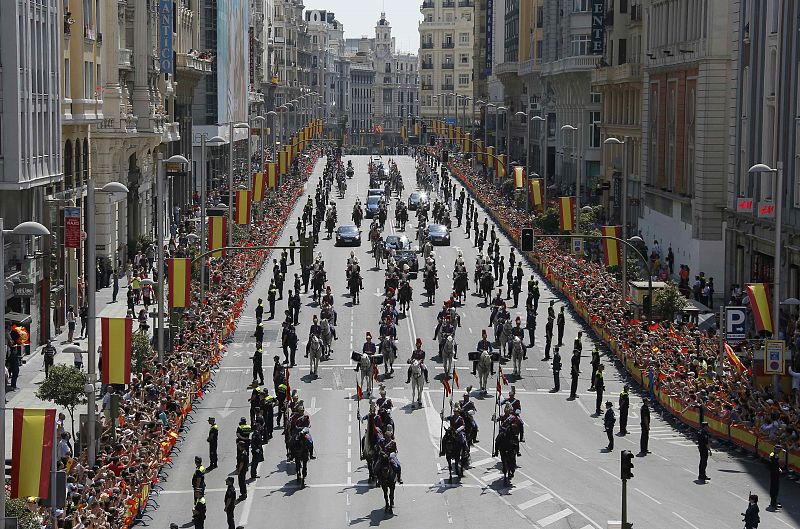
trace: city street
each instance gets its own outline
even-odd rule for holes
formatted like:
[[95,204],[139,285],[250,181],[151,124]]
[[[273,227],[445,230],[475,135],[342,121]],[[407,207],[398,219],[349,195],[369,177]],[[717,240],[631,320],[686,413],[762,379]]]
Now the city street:
[[[535,347],[529,349],[521,378],[508,377],[521,401],[526,440],[521,449],[520,467],[510,489],[504,486],[497,458],[491,458],[494,379],[490,379],[488,396],[473,389],[481,440],[472,450],[471,464],[462,479],[449,484],[446,459],[438,456],[443,392],[433,336],[437,314],[452,285],[452,270],[459,248],[471,275],[478,250],[454,220],[450,246],[434,248],[441,286],[431,307],[424,302],[422,276],[413,281],[414,297],[410,312],[398,322],[399,354],[395,375],[383,381],[394,404],[393,417],[405,485],[397,485],[394,515],[385,515],[381,490],[368,484],[366,464],[359,458],[360,427],[355,415],[368,413],[368,401],[358,403],[351,351],[360,351],[368,330],[377,336],[384,271],[375,268],[367,241],[368,219],[363,223],[362,246],[352,249],[360,259],[364,278],[360,304],[354,306],[346,293],[345,262],[352,248],[338,248],[321,233],[317,249],[323,256],[338,315],[337,337],[331,360],[321,363],[319,379],[310,377],[307,360],[302,357],[312,316],[320,311],[310,294],[302,295],[297,366],[291,370],[290,387],[297,389],[310,417],[317,459],[310,461],[305,489],[296,482],[293,463],[287,465],[281,429],[265,447],[265,460],[259,467],[259,478],[248,483],[248,498],[236,506],[236,525],[247,527],[305,527],[319,529],[379,526],[389,528],[470,527],[605,528],[608,520],[620,520],[620,450],[639,451],[639,388],[632,388],[628,435],[616,438],[616,450],[606,454],[602,417],[593,417],[595,394],[588,392],[592,335],[569,313],[564,338],[561,392],[552,393],[553,378],[549,362],[542,362],[547,303],[555,298],[557,311],[564,303],[547,288],[542,278]],[[709,467],[710,482],[696,482],[698,451],[692,434],[675,428],[653,410],[649,456],[635,458],[634,478],[628,482],[628,518],[635,526],[656,529],[700,529],[740,527],[750,491],[768,499],[768,473],[764,463],[732,452],[713,451]],[[256,300],[266,297],[272,269],[269,258],[250,295],[232,341],[210,388],[195,407],[155,501],[159,506],[148,510],[147,526],[166,529],[172,521],[183,527],[191,526],[193,457],[201,455],[208,465],[207,417],[215,417],[220,428],[219,467],[206,475],[207,528],[225,528],[223,508],[224,480],[235,468],[235,429],[240,417],[248,417]],[[453,397],[460,400],[467,385],[478,385],[467,358],[489,322],[489,310],[470,289],[457,334],[459,386]],[[417,337],[422,338],[431,375],[421,408],[412,407],[410,385],[405,384],[405,362]],[[782,480],[782,511],[775,513],[761,511],[761,528],[800,527],[800,489],[794,481]],[[348,224],[356,196],[366,202],[368,156],[351,156],[356,172],[342,201],[335,197],[340,224]],[[284,295],[273,320],[265,320],[264,361],[265,378],[271,393],[272,356],[280,355],[280,323],[287,302]],[[583,330],[583,353],[578,400],[568,401],[571,345],[579,330]],[[616,405],[625,375],[606,354],[606,398]],[[401,156],[395,158],[405,183],[404,201],[415,188],[414,158]],[[306,199],[302,197],[279,242],[286,245]],[[319,162],[306,187],[312,197],[325,161]],[[514,245],[498,232],[505,261]],[[300,268],[298,259],[287,274],[287,291]],[[394,198],[384,235],[396,233],[393,222]],[[418,223],[411,219],[405,230],[412,241]],[[524,289],[518,309],[508,308],[524,320]],[[523,288],[532,271],[526,264]]]

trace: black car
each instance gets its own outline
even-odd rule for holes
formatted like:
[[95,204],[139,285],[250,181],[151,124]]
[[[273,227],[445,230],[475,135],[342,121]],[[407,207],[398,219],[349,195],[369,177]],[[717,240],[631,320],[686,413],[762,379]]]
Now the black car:
[[335,246],[341,246],[348,245],[361,246],[361,231],[355,225],[350,224],[346,225],[342,225],[337,228],[336,233]]
[[418,207],[423,206],[428,204],[428,197],[426,193],[418,191],[413,191],[410,195],[408,199],[408,210],[413,211],[418,209]]
[[387,250],[402,250],[411,248],[411,244],[408,238],[404,235],[387,235],[384,241],[384,245]]
[[376,195],[368,196],[365,207],[365,218],[373,218],[378,213],[379,209],[379,204],[381,197]]
[[411,278],[417,278],[419,266],[418,260],[418,256],[416,252],[412,250],[397,250],[394,257],[396,264],[402,270],[404,264],[408,264],[409,269],[408,271]]
[[427,228],[427,239],[434,245],[450,245],[450,233],[447,227],[441,224],[430,224]]

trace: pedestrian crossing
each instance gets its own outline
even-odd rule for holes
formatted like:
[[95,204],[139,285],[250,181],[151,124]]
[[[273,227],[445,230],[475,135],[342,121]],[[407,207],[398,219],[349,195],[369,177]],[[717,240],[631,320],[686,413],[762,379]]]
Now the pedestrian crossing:
[[[516,510],[520,515],[532,521],[535,527],[542,528],[566,528],[595,529],[594,525],[584,523],[587,519],[581,514],[566,506],[549,492],[543,489],[529,479],[513,483],[512,487],[504,497],[510,506]],[[502,479],[503,473],[496,467],[500,459],[494,456],[471,462],[469,470],[480,481],[488,486],[498,479]],[[480,449],[472,447],[474,452]]]
[[[651,427],[649,437],[650,441],[656,440],[665,442],[676,446],[685,447],[696,447],[696,443],[684,434],[675,430],[673,427],[667,425]],[[634,440],[638,440],[641,434],[641,428],[638,426],[627,426],[628,437]],[[604,426],[602,420],[595,420],[594,423],[597,426],[602,428]]]

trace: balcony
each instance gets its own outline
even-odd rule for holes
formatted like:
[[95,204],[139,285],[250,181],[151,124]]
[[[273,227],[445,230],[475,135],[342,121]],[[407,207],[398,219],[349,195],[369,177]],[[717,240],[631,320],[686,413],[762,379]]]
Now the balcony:
[[445,8],[451,8],[455,7],[455,1],[453,0],[444,0],[442,4],[442,7]]
[[519,63],[519,67],[517,72],[520,77],[532,74],[539,71],[541,63],[541,59],[530,59]]
[[460,7],[465,7],[469,8],[470,7],[474,7],[474,2],[471,0],[459,0],[458,5]]
[[420,47],[420,49],[432,49],[434,48],[434,44],[431,42],[421,42]]
[[630,5],[630,23],[640,23],[642,20],[642,5]]
[[451,93],[454,89],[454,85],[452,84],[447,84],[443,83],[441,86],[441,89],[445,91],[451,91]]
[[421,86],[421,90],[426,91],[426,90],[428,91],[433,90],[433,84],[422,83]]
[[550,62],[543,63],[541,73],[542,76],[555,75],[566,73],[589,71],[593,70],[602,57],[598,55],[585,55],[579,56],[569,57]]
[[620,84],[625,83],[629,83],[640,84],[642,80],[641,64],[637,63],[627,63],[621,65],[599,68],[592,71],[592,85]]
[[162,143],[167,143],[181,140],[180,139],[179,124],[178,122],[165,122],[161,130],[161,138]]
[[211,72],[211,62],[209,61],[200,59],[189,55],[185,53],[176,53],[176,67],[180,73],[199,75],[207,74]]
[[432,0],[424,0],[421,6],[421,10],[424,9],[433,9],[435,6],[435,2]]
[[252,90],[248,92],[248,102],[251,104],[259,104],[264,102],[264,95],[262,92],[252,91]]
[[519,63],[515,61],[507,61],[497,64],[494,68],[494,74],[498,76],[512,74],[517,75],[519,68]]
[[132,50],[123,48],[119,48],[119,54],[118,65],[121,70],[131,70],[132,66],[131,62],[132,56]]
[[451,41],[447,42],[447,41],[442,43],[442,49],[454,49],[455,45],[454,41]]
[[445,70],[450,70],[454,69],[455,64],[451,62],[445,62],[440,66]]
[[433,63],[431,62],[422,62],[421,64],[421,68],[424,70],[433,69]]

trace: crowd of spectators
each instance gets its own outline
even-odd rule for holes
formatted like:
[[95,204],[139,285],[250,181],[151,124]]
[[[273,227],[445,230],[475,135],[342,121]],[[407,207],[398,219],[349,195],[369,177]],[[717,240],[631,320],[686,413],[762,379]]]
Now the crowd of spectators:
[[[658,390],[680,403],[679,415],[691,409],[699,412],[700,420],[712,416],[732,425],[737,425],[790,451],[800,449],[798,434],[800,430],[800,391],[797,377],[790,392],[777,391],[769,384],[757,385],[750,369],[752,358],[744,357],[742,368],[725,358],[721,377],[715,373],[719,356],[719,339],[714,329],[703,332],[690,322],[648,322],[634,320],[629,306],[623,303],[619,278],[605,269],[602,263],[576,257],[554,239],[537,239],[534,260],[547,263],[550,278],[562,282],[564,291],[587,310],[591,323],[604,330],[609,340],[617,344],[625,358],[633,361],[635,368],[642,370],[644,382],[651,393]],[[520,227],[533,225],[534,214],[529,215],[515,207],[511,197],[503,195],[495,184],[479,169],[475,169],[467,162],[456,159],[451,162],[455,173],[502,226],[515,238]],[[800,327],[795,320],[796,336],[800,342]]]
[[[199,285],[193,281],[194,302],[182,315],[172,350],[165,353],[164,362],[159,364],[155,351],[151,349],[129,385],[105,388],[98,453],[94,466],[88,466],[87,453],[74,454],[69,433],[64,431],[64,415],[59,416],[58,468],[67,472],[67,507],[57,512],[58,527],[66,529],[116,529],[128,527],[143,509],[149,492],[158,482],[158,476],[178,438],[185,417],[191,410],[193,400],[199,397],[223,351],[226,335],[235,325],[245,296],[268,251],[231,252],[209,261],[211,284],[204,299],[200,300]],[[268,198],[272,204],[236,243],[243,246],[269,245],[278,237],[297,197],[301,195],[303,185],[322,151],[317,147],[311,147],[300,157],[297,174],[288,178]],[[195,251],[188,247],[188,236],[169,242],[168,250],[177,255],[185,255]],[[109,412],[110,394],[116,391],[119,395],[119,418],[112,421]],[[32,501],[27,504],[45,527],[49,511]],[[144,255],[131,272],[139,277],[153,266]]]

